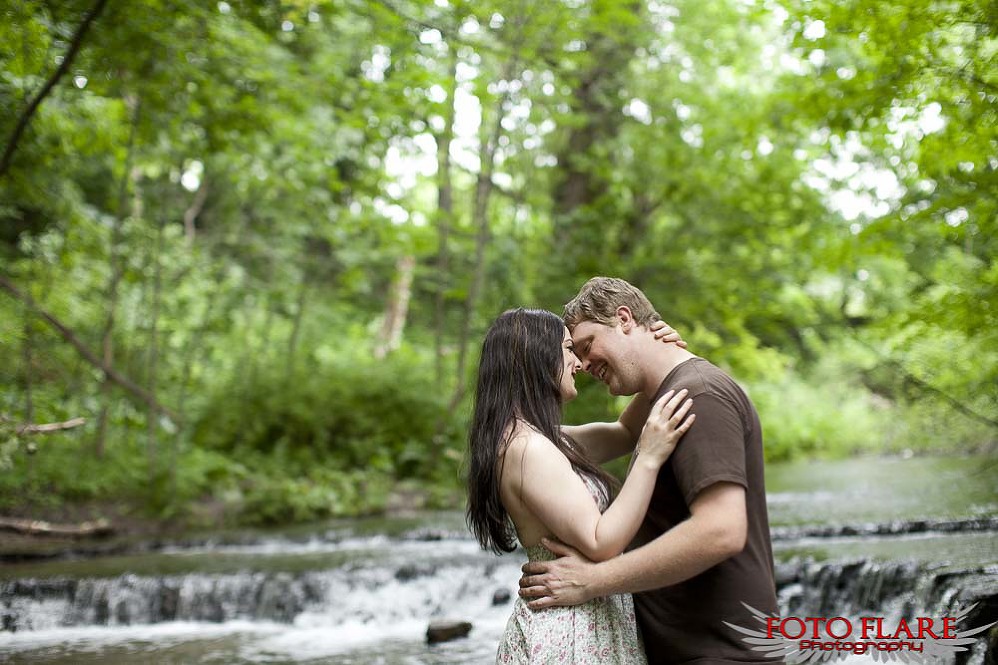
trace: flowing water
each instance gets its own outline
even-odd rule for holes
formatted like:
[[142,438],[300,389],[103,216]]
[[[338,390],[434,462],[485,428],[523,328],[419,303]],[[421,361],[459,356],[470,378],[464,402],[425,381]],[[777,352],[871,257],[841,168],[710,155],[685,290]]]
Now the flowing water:
[[[523,552],[497,557],[479,550],[457,513],[433,513],[416,517],[351,520],[273,532],[233,532],[191,536],[186,541],[121,555],[7,564],[0,567],[0,663],[224,663],[435,664],[491,662],[512,601],[493,603],[495,592],[515,593]],[[782,615],[828,615],[937,616],[976,601],[979,605],[965,623],[968,628],[998,619],[998,465],[987,458],[934,459],[917,458],[769,465],[767,480]],[[440,618],[468,620],[474,627],[469,637],[437,645],[425,644],[427,622]],[[961,662],[984,663],[986,640],[981,640]]]

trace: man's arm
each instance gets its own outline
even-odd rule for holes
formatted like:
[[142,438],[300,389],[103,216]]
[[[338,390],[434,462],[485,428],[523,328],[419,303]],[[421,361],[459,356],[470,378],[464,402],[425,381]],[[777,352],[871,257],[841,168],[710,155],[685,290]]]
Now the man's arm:
[[555,606],[575,605],[597,597],[619,593],[631,593],[673,585],[696,576],[739,552],[744,548],[747,536],[747,519],[744,488],[736,483],[720,482],[709,486],[698,495],[691,506],[691,517],[642,547],[596,565],[579,556],[577,552],[559,543],[544,544],[563,557],[553,561],[528,563],[523,566],[520,595],[531,600],[529,607],[534,610]]
[[651,404],[645,395],[639,393],[631,401],[615,423],[594,423],[572,426],[563,426],[562,430],[578,444],[588,459],[599,465],[633,452],[651,408]]

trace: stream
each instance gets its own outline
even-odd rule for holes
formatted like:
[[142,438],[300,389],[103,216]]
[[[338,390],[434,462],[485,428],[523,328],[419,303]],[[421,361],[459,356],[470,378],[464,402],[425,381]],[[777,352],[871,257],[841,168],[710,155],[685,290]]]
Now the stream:
[[[513,601],[493,603],[496,592],[515,595],[523,551],[498,557],[480,550],[467,531],[461,513],[447,512],[405,517],[354,519],[269,531],[234,531],[197,534],[170,543],[138,544],[118,554],[3,564],[0,568],[0,662],[78,664],[244,663],[407,664],[491,663]],[[998,461],[988,457],[960,458],[869,459],[767,465],[767,485],[781,615],[936,617],[976,602],[962,629],[998,621]],[[469,637],[432,646],[424,641],[428,621],[440,618],[468,620],[474,625]],[[998,626],[951,662],[979,665],[997,659]],[[874,662],[852,656],[849,662]]]

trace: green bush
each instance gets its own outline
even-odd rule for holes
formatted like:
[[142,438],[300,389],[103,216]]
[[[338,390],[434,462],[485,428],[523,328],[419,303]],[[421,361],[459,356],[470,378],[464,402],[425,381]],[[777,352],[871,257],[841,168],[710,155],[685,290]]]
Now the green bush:
[[357,471],[349,472],[319,468],[305,477],[293,478],[274,473],[257,475],[245,483],[245,492],[239,518],[242,523],[266,525],[285,524],[317,520],[333,516],[371,514],[384,509],[392,483],[388,476]]
[[21,446],[10,458],[10,468],[0,474],[0,509],[30,506],[56,508],[63,504],[118,503],[140,508],[154,516],[165,517],[181,516],[189,505],[205,497],[221,493],[236,486],[247,473],[242,466],[221,454],[181,445],[174,458],[172,449],[173,441],[160,439],[161,449],[152,468],[147,457],[144,436],[132,436],[110,439],[103,458],[92,455],[90,438],[93,434],[87,426],[79,431],[51,436],[40,442],[34,454],[29,456]]
[[366,469],[402,477],[424,477],[431,472],[430,462],[440,457],[433,447],[456,443],[457,427],[450,422],[444,431],[444,441],[434,441],[435,431],[446,409],[446,397],[434,386],[426,367],[398,358],[375,363],[371,361],[312,366],[288,378],[281,367],[258,373],[256,380],[248,383],[239,377],[214,396],[196,426],[195,441],[204,447],[230,454],[248,453],[269,455],[294,469],[306,470],[322,464],[345,470]]
[[749,385],[749,394],[759,411],[763,427],[766,459],[773,461],[812,457],[839,457],[884,449],[888,414],[879,412],[868,392],[859,387],[843,383],[828,383],[815,386],[794,376],[787,376],[784,380]]

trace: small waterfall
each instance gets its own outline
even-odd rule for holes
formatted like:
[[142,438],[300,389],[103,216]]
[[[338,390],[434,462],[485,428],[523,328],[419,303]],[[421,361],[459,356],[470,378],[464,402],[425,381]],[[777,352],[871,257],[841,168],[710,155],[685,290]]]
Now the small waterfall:
[[[818,563],[806,560],[795,560],[778,566],[780,615],[785,616],[844,617],[881,616],[895,622],[902,618],[909,622],[918,616],[935,617],[951,616],[961,609],[971,605],[977,605],[960,624],[959,629],[973,628],[998,621],[998,565],[964,569],[952,569],[943,565],[920,564],[912,561],[880,561],[860,559],[851,561]],[[998,663],[998,625],[968,651],[957,658],[954,663]]]
[[[223,575],[196,574],[158,577],[127,575],[104,579],[29,579],[0,582],[0,620],[4,631],[12,632],[88,626],[121,626],[179,621],[217,623],[244,621],[288,624],[299,622],[330,626],[353,624],[385,626],[457,612],[464,614],[488,607],[495,589],[513,587],[519,575],[519,558],[493,560],[483,556],[481,561],[449,565],[417,561],[389,567],[353,564],[334,569],[293,573],[242,573]],[[776,567],[782,616],[851,616],[874,615],[910,619],[916,616],[944,616],[970,604],[978,604],[965,621],[964,629],[998,620],[998,568],[953,570],[914,563],[863,560],[821,563],[795,559]]]
[[499,565],[491,561],[476,564],[444,565],[410,563],[395,567],[347,566],[335,569],[294,573],[243,573],[223,575],[194,574],[181,576],[147,577],[128,575],[106,579],[28,579],[0,583],[0,617],[4,631],[34,631],[83,626],[122,626],[177,621],[220,623],[240,620],[289,624],[304,621],[330,626],[347,624],[386,625],[467,611],[473,606],[488,607],[495,589],[513,586],[519,575],[519,560]]
[[[481,551],[466,533],[420,534],[415,535],[312,539],[299,542],[260,541],[225,545],[206,543],[159,551],[175,570],[202,571],[179,574],[131,573],[108,577],[30,577],[0,582],[0,657],[25,653],[44,644],[63,644],[67,636],[96,635],[101,640],[128,633],[158,645],[157,631],[177,630],[188,636],[240,632],[253,636],[239,639],[231,658],[253,663],[283,653],[288,661],[309,657],[340,663],[364,662],[365,654],[392,650],[400,664],[421,645],[428,621],[437,617],[472,621],[474,628],[471,638],[447,648],[454,649],[446,661],[439,648],[418,662],[449,663],[476,662],[490,658],[510,609],[510,601],[492,605],[496,590],[515,592],[523,553],[497,558]],[[934,534],[925,534],[920,523],[912,527],[810,527],[776,531],[778,590],[781,616],[882,616],[889,620],[951,616],[961,607],[978,604],[959,627],[972,628],[998,620],[998,566],[994,565],[995,532],[993,520],[964,527],[963,541],[947,532],[947,524],[932,523]],[[957,659],[952,665],[998,665],[998,626]],[[946,555],[907,559],[906,553],[947,542]],[[287,557],[283,569],[266,568],[273,558]],[[886,556],[870,554],[885,543],[891,545]],[[226,556],[237,568],[215,567]],[[203,572],[201,561],[226,572]],[[969,551],[963,558],[949,555]]]

